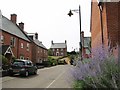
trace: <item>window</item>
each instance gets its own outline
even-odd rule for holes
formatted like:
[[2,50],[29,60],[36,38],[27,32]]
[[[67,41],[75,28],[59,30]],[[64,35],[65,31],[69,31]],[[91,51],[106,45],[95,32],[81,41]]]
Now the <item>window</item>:
[[11,40],[10,43],[11,47],[15,47],[16,38],[12,37],[11,36]]
[[61,51],[63,51],[63,48],[61,48]]
[[63,53],[61,53],[61,56],[63,56]]
[[2,34],[1,37],[0,35],[1,43],[4,43],[4,36]]
[[29,43],[27,43],[27,51],[29,51]]
[[31,66],[33,64],[30,62],[26,62],[28,63],[26,64]]
[[13,62],[13,65],[24,65],[26,64],[22,61],[17,61]]
[[25,47],[24,46],[22,42],[21,44],[21,48]]

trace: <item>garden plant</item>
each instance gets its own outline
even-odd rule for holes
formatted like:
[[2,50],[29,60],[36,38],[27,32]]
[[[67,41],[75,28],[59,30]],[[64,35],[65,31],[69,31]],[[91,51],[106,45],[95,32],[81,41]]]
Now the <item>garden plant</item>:
[[102,47],[99,47],[99,48],[92,50],[93,55],[91,59],[87,62],[82,61],[78,61],[76,66],[73,70],[72,68],[72,74],[74,78],[75,82],[73,86],[76,90],[80,89],[89,88],[110,88],[119,89],[120,87],[120,66],[118,62],[117,64],[117,61],[112,54],[111,54],[106,50]]

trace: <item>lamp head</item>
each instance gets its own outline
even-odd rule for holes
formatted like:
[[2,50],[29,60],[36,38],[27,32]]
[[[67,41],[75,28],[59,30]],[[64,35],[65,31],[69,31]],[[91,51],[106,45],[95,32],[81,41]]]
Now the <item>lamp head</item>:
[[70,10],[68,14],[70,17],[73,15],[72,11]]

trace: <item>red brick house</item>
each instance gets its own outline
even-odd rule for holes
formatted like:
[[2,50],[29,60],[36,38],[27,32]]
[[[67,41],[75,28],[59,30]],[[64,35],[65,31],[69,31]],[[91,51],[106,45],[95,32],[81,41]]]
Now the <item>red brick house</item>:
[[53,43],[53,41],[51,41],[51,47],[50,48],[52,52],[52,56],[66,56],[67,54],[67,43],[65,39],[65,43]]
[[25,33],[23,30],[24,27],[21,28],[21,24],[24,25],[23,23],[19,23],[19,25],[17,25],[17,15],[15,14],[11,14],[11,18],[9,21],[9,19],[5,17],[0,13],[0,25],[1,23],[0,28],[0,46],[5,45],[9,45],[11,48],[14,55],[14,57],[24,59],[31,59],[29,60],[33,59],[31,57],[31,42],[29,38]]
[[43,61],[47,61],[48,56],[48,52],[47,48],[43,45],[41,41],[38,40],[38,33],[29,33],[27,34],[33,42],[32,43],[32,59],[34,63],[42,63]]
[[120,42],[119,35],[120,37],[120,28],[119,30],[120,24],[120,0],[116,0],[116,2],[97,2],[101,0],[92,0],[91,7],[91,33],[92,49],[95,48],[99,47],[97,46],[102,46],[110,52],[113,53],[116,58],[118,58],[119,54]]
[[82,30],[81,35],[82,40],[81,38],[82,42],[82,58],[90,58],[91,56],[91,37],[86,37],[84,36],[84,32]]

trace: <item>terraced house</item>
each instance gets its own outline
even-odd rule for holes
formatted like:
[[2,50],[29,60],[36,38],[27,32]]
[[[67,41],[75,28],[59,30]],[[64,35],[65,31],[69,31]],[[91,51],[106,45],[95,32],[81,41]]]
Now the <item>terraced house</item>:
[[48,53],[48,52],[47,48],[43,45],[41,41],[38,40],[38,33],[29,33],[27,34],[33,42],[32,43],[32,59],[34,63],[43,63],[43,61],[47,61]]
[[65,43],[53,43],[53,41],[51,41],[51,45],[50,49],[51,49],[53,57],[54,56],[66,56],[67,54],[67,41],[65,39]]
[[[47,50],[43,44],[38,41],[40,40],[35,39],[37,40],[32,40],[27,34],[24,30],[24,23],[20,22],[18,26],[17,23],[17,15],[15,14],[11,14],[11,18],[10,20],[4,16],[0,13],[0,46],[2,50],[0,51],[5,51],[0,54],[2,54],[6,56],[7,56],[7,57],[10,61],[12,57],[18,58],[21,59],[27,59],[31,60],[35,63],[39,61],[37,60],[41,60],[44,59],[44,61],[47,57]],[[41,49],[41,53],[39,55],[33,52],[37,52],[39,53],[40,51]],[[38,46],[42,48],[39,50]],[[38,57],[33,57],[36,56]]]
[[113,53],[116,58],[119,58],[120,56],[119,57],[120,49],[120,38],[119,40],[120,34],[120,28],[119,30],[120,26],[120,0],[108,0],[111,2],[101,2],[101,0],[92,0],[91,7],[91,33],[92,39],[91,37],[92,41],[92,48],[96,48],[101,45],[110,52]]

